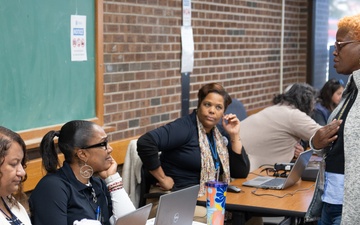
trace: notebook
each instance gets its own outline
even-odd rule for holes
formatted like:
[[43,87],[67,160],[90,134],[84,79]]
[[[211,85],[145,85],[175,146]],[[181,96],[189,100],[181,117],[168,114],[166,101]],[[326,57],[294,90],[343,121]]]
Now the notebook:
[[195,185],[190,187],[166,194],[160,196],[159,203],[156,215],[156,217],[147,221],[146,225],[193,225],[193,220],[197,199],[198,194],[200,186],[199,185]]
[[150,213],[152,207],[152,203],[150,203],[129,213],[117,219],[116,224],[114,225],[145,225]]
[[312,156],[312,150],[308,150],[301,153],[295,162],[294,165],[289,174],[286,178],[276,177],[271,177],[259,176],[251,180],[245,182],[241,185],[268,189],[284,189],[289,187],[293,185],[299,180],[309,161],[311,156]]

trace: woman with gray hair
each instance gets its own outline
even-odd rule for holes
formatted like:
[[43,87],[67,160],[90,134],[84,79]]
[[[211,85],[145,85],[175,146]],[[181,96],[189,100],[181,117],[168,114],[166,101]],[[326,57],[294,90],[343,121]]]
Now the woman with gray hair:
[[296,157],[305,149],[299,144],[300,140],[308,141],[313,133],[321,127],[309,116],[314,108],[316,91],[313,87],[305,83],[294,83],[285,93],[276,95],[273,99],[273,105],[266,108],[259,112],[248,117],[241,122],[241,126],[240,135],[244,148],[248,154],[250,162],[250,172],[265,164],[288,163],[295,157]]

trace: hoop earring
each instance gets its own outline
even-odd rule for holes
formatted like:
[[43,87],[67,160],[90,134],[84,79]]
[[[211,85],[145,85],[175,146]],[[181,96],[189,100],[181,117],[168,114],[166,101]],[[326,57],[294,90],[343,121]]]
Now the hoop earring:
[[80,174],[83,178],[87,179],[91,177],[93,174],[93,168],[90,166],[85,162],[85,164],[84,165],[80,167]]

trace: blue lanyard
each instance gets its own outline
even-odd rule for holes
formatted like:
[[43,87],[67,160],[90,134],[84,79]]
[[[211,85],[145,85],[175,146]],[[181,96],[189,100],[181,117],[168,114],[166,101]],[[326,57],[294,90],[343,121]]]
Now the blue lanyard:
[[215,165],[215,169],[217,170],[219,168],[220,164],[219,159],[216,148],[216,141],[212,133],[209,135],[207,135],[209,145],[212,155]]

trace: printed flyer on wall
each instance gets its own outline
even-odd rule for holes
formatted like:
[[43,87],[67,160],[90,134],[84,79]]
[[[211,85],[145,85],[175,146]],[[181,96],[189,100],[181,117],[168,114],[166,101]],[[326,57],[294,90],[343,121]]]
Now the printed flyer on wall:
[[71,61],[87,61],[86,40],[86,16],[76,15],[71,15],[71,29],[70,33],[71,37],[70,36],[71,44],[70,42],[71,48]]

